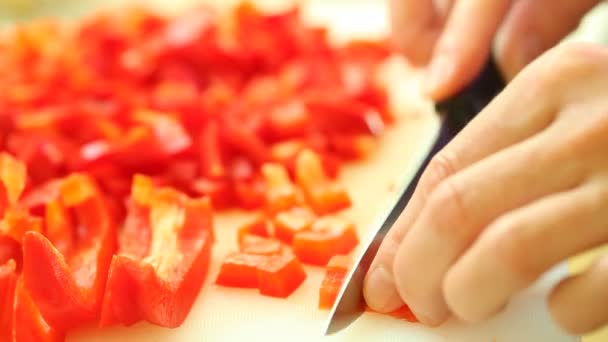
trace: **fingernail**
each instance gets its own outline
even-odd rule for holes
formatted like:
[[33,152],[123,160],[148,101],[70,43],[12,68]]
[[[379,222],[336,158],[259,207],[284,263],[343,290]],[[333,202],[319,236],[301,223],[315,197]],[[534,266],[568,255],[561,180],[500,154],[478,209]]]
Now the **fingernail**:
[[425,77],[424,89],[427,94],[433,94],[446,83],[444,81],[450,77],[454,67],[453,62],[449,56],[440,54],[434,58],[427,70]]
[[366,283],[366,288],[365,289],[367,304],[373,309],[380,312],[389,312],[397,309],[403,304],[397,290],[392,275],[382,266],[378,266],[369,273]]

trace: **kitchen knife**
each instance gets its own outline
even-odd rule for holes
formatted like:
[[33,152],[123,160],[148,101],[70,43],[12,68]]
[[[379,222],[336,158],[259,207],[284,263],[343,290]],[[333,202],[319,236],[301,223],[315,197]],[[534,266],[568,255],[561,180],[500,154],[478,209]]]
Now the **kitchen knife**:
[[345,328],[361,316],[365,309],[365,304],[362,291],[364,277],[379,248],[380,243],[407,204],[413,193],[421,175],[434,155],[439,151],[478,113],[504,88],[504,82],[493,59],[490,58],[479,76],[461,92],[451,98],[436,105],[437,111],[440,115],[441,123],[440,129],[433,146],[413,178],[401,189],[401,194],[388,210],[382,213],[374,223],[374,233],[364,246],[363,251],[348,274],[330,313],[325,332],[326,335],[334,334]]

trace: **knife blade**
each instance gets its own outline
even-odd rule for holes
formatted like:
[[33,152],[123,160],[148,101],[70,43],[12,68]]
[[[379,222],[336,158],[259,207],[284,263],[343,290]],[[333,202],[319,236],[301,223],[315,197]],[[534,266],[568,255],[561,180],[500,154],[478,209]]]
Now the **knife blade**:
[[365,304],[362,291],[364,278],[374,258],[383,239],[409,201],[423,172],[434,155],[438,152],[480,112],[504,87],[504,82],[493,59],[489,58],[483,70],[476,79],[463,90],[451,98],[436,104],[437,111],[440,115],[440,129],[430,150],[419,167],[414,177],[400,189],[400,194],[394,202],[383,212],[378,215],[372,226],[372,233],[363,246],[363,252],[356,260],[345,281],[331,310],[325,329],[325,335],[334,334],[344,329],[361,316],[365,310]]

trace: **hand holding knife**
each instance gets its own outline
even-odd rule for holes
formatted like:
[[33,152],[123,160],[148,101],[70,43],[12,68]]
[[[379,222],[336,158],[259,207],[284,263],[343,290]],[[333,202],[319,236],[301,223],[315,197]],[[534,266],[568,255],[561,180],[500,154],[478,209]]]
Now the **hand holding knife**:
[[403,210],[412,196],[421,175],[434,155],[442,149],[479,112],[483,109],[504,86],[504,82],[494,61],[490,59],[483,71],[476,80],[461,92],[453,97],[436,105],[438,112],[441,116],[441,125],[439,133],[432,148],[411,181],[401,190],[401,194],[393,205],[386,212],[382,213],[374,223],[373,234],[364,246],[363,252],[356,260],[346,279],[330,313],[325,334],[330,335],[340,331],[348,326],[364,313],[365,303],[362,292],[364,278],[374,258],[383,239]]

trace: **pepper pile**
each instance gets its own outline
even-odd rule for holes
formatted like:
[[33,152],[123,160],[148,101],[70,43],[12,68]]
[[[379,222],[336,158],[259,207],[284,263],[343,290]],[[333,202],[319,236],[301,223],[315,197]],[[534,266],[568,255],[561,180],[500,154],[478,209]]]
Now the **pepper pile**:
[[93,322],[130,325],[142,320],[171,328],[182,324],[204,281],[213,238],[211,211],[228,208],[261,209],[265,214],[240,232],[240,251],[226,259],[217,283],[258,288],[263,294],[285,297],[306,278],[299,262],[324,266],[333,255],[348,253],[358,242],[353,226],[334,214],[351,204],[346,192],[333,182],[343,162],[364,158],[373,150],[375,138],[391,120],[384,89],[373,80],[376,66],[391,53],[385,42],[352,42],[343,46],[331,46],[324,29],[308,27],[301,21],[298,9],[276,14],[263,14],[246,3],[224,18],[202,7],[170,19],[140,8],[99,14],[77,23],[34,22],[0,33],[0,192],[0,341],[60,341],[68,330]]
[[324,171],[321,160],[317,154],[309,150],[304,150],[296,158],[296,185],[292,182],[285,167],[280,164],[267,163],[262,166],[262,173],[265,178],[266,189],[265,199],[266,209],[264,214],[259,214],[240,228],[238,232],[239,251],[227,256],[223,262],[216,283],[225,286],[247,288],[258,288],[263,295],[278,297],[287,297],[307,278],[300,262],[321,266],[325,266],[333,256],[349,254],[359,242],[354,225],[335,214],[351,205],[350,199],[344,188],[332,181]]

